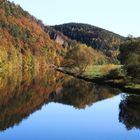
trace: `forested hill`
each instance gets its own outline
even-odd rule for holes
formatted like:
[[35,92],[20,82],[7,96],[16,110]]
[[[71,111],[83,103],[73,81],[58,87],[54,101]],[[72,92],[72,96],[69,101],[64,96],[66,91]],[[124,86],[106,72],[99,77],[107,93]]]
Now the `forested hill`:
[[23,10],[20,6],[10,2],[6,0],[0,0],[0,69],[5,68],[5,69],[12,66],[19,67],[23,67],[27,69],[33,67],[33,65],[38,66],[45,66],[50,63],[52,63],[59,62],[58,58],[59,54],[61,51],[61,46],[50,39],[49,35],[46,33],[40,25],[38,20],[27,12]]
[[119,46],[121,42],[126,38],[124,37],[119,35],[101,28],[93,26],[88,24],[74,23],[69,23],[65,24],[53,26],[54,29],[61,32],[68,37],[73,40],[75,40],[79,42],[84,43],[89,46],[93,46],[92,47],[100,50],[106,54],[108,56],[113,58],[117,56],[119,52]]

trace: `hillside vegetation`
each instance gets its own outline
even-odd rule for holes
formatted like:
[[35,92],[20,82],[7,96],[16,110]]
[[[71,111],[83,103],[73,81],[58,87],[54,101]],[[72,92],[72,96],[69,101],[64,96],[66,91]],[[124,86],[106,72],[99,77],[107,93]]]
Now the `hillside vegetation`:
[[[0,0],[0,72],[3,71],[11,70],[19,68],[25,70],[35,70],[39,71],[40,69],[45,68],[49,65],[61,65],[65,64],[71,60],[76,60],[75,57],[81,61],[79,65],[83,64],[85,62],[89,63],[89,57],[93,64],[102,64],[108,62],[108,58],[101,52],[90,48],[83,42],[78,42],[73,40],[66,36],[61,32],[56,30],[52,27],[45,26],[41,21],[32,16],[27,12],[23,10],[20,6],[10,2],[6,0]],[[74,54],[72,53],[76,50],[77,53]]]
[[109,31],[87,24],[75,23],[67,23],[69,24],[64,24],[60,25],[52,26],[54,29],[61,32],[65,35],[71,39],[85,44],[92,47],[92,48],[97,49],[101,51],[107,56],[111,58],[112,62],[116,62],[119,52],[119,47],[120,43],[124,41],[125,39],[125,38],[119,35]]
[[70,72],[76,76],[79,75],[83,75],[90,78],[97,77],[107,77],[108,73],[111,79],[116,78],[123,78],[123,83],[133,80],[133,82],[139,85],[140,61],[140,38],[132,38],[130,37],[126,38],[114,33],[88,24],[72,23],[65,24],[53,26],[45,26],[42,21],[37,19],[24,10],[20,6],[5,0],[0,0],[0,74],[14,70],[21,71],[25,73],[30,72],[31,76],[45,70],[46,68],[50,67]]
[[37,21],[38,20],[33,17],[27,12],[23,10],[20,6],[10,2],[6,0],[0,0],[0,71],[2,71],[2,69],[11,69],[15,68],[34,69],[34,65],[37,68],[46,67],[49,63],[58,65],[61,60],[60,54],[61,48],[61,46],[52,40],[51,40],[49,36],[38,23]]
[[131,76],[134,82],[139,83],[140,83],[140,40],[138,39],[130,39],[128,40],[120,46],[120,58],[121,62],[124,66],[127,71],[128,76]]

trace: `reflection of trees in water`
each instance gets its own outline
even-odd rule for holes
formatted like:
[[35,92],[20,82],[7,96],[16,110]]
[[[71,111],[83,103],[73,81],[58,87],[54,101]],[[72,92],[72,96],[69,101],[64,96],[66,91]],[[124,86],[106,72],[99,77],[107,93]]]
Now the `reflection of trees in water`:
[[[44,75],[38,75],[38,77],[34,77],[34,79],[29,78],[27,75],[26,76],[21,76],[20,75],[20,79],[18,75],[16,75],[16,74],[8,76],[4,76],[4,78],[1,78],[0,81],[0,130],[4,130],[7,128],[19,123],[22,119],[27,117],[28,116],[33,112],[41,107],[43,104],[48,102],[48,99],[50,95],[53,91],[57,91],[57,89],[61,88],[61,82],[62,76],[54,71],[47,71],[49,72]],[[27,76],[27,79],[26,81],[26,77]]]
[[119,107],[120,109],[119,117],[120,123],[121,121],[124,125],[125,123],[126,128],[129,130],[133,128],[140,128],[140,96],[136,95],[124,95]]
[[98,86],[91,83],[76,79],[66,75],[64,75],[55,71],[47,71],[45,74],[41,73],[33,77],[30,73],[25,73],[23,76],[23,73],[17,73],[9,75],[5,75],[5,76],[0,75],[0,129],[1,131],[20,123],[23,119],[27,117],[33,112],[39,109],[43,104],[54,101],[60,103],[71,105],[77,108],[85,108],[86,106],[103,99],[113,97],[116,93],[117,92],[113,89],[106,87],[102,86]]
[[98,101],[108,98],[112,97],[117,93],[114,89],[104,86],[95,85],[95,84],[81,80],[73,78],[74,79],[72,79],[68,81],[63,84],[63,88],[61,92],[53,101],[61,103],[74,106],[76,108],[84,108],[88,105],[89,106]]

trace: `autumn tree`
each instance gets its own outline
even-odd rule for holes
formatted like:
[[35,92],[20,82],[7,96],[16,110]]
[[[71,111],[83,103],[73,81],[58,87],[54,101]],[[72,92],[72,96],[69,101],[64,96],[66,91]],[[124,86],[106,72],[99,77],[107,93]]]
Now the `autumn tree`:
[[62,66],[70,68],[75,72],[79,74],[84,73],[87,67],[87,66],[91,65],[93,63],[93,59],[94,53],[92,48],[88,47],[85,45],[78,45],[74,47],[69,51],[68,51],[65,58],[64,57],[64,61],[62,65]]
[[6,71],[7,70],[15,68],[25,68],[28,70],[37,68],[38,70],[44,68],[50,64],[60,65],[62,59],[61,58],[62,56],[60,52],[64,49],[54,41],[50,39],[49,34],[44,31],[43,24],[38,20],[32,16],[27,12],[23,10],[20,6],[10,2],[6,0],[0,0],[0,68],[7,67]]

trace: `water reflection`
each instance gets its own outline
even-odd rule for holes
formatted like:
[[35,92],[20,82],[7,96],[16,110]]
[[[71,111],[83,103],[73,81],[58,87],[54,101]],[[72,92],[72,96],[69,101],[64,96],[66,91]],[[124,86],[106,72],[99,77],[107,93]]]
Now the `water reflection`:
[[118,91],[112,88],[110,88],[106,86],[102,86],[96,85],[92,83],[77,79],[73,78],[63,83],[63,87],[60,94],[59,95],[55,97],[53,101],[60,103],[75,106],[73,107],[81,109],[91,105],[96,102],[107,98],[110,98],[118,94]]
[[118,93],[117,91],[111,88],[103,86],[98,86],[92,83],[87,82],[80,80],[74,78],[55,71],[49,70],[47,71],[33,76],[30,72],[22,73],[24,72],[16,72],[11,74],[3,75],[0,76],[0,130],[2,131],[7,129],[8,128],[18,124],[25,118],[35,111],[41,108],[43,104],[46,104],[50,102],[56,102],[60,103],[74,106],[76,108],[84,108],[88,105],[89,106],[95,102],[108,98],[112,97]]
[[48,102],[49,96],[53,91],[57,91],[57,89],[61,88],[62,84],[61,83],[62,78],[60,73],[58,76],[58,73],[54,71],[47,71],[47,73],[43,75],[44,74],[41,74],[33,78],[27,75],[21,75],[21,73],[10,75],[5,76],[0,78],[0,130],[4,130],[7,128],[19,123],[22,119],[27,117],[28,116],[33,112],[41,107],[43,104]]
[[140,96],[138,95],[128,95],[124,94],[123,96],[123,100],[121,102],[119,106],[120,110],[119,117],[120,122],[121,122],[125,125],[128,130],[133,129],[131,128],[136,128],[140,129]]

